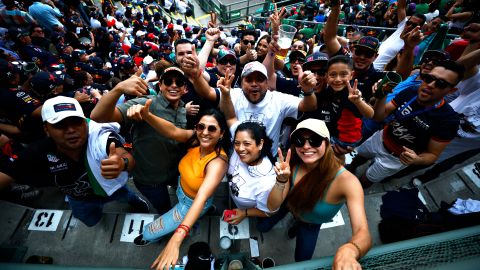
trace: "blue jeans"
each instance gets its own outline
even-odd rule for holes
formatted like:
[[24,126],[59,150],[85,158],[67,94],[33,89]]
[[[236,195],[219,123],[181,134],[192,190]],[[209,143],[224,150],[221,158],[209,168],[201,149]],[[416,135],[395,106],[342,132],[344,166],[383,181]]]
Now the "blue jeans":
[[[183,191],[180,185],[178,185],[176,193],[178,199],[178,203],[171,209],[166,213],[161,216],[152,222],[144,226],[143,231],[143,239],[150,241],[156,241],[160,240],[163,236],[172,232],[182,223],[187,213],[191,207],[194,200],[187,196]],[[205,205],[200,214],[200,217],[206,213],[213,203],[213,196],[206,201]]]
[[[315,249],[320,228],[322,224],[316,224],[308,223],[301,221],[297,219],[295,224],[297,228],[295,252],[295,261],[298,262],[312,259],[312,257]],[[283,204],[275,215],[267,218],[259,218],[257,222],[257,230],[261,232],[267,232],[277,223],[284,218],[289,211],[285,204]]]
[[171,207],[170,196],[168,192],[167,184],[147,185],[143,184],[133,181],[136,187],[147,199],[151,204],[158,212],[161,215],[169,211]]
[[72,210],[73,216],[83,222],[86,226],[90,227],[95,225],[99,222],[103,215],[103,207],[105,203],[113,201],[132,202],[138,199],[138,195],[131,191],[125,186],[118,190],[108,197],[100,197],[92,199],[82,200],[76,199],[68,195],[67,195],[69,204]]

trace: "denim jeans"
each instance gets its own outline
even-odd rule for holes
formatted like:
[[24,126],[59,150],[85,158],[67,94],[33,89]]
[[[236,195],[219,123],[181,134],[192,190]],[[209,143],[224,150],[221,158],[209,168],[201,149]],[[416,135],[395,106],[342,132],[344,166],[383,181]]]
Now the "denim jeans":
[[[191,207],[194,200],[188,197],[184,192],[180,185],[178,185],[176,193],[178,199],[178,203],[171,209],[166,213],[161,216],[152,222],[144,226],[143,231],[143,239],[150,241],[156,241],[160,240],[164,236],[172,232],[182,223],[187,213]],[[200,212],[200,217],[206,213],[213,203],[213,196],[207,200],[203,209],[201,213]]]
[[138,195],[131,191],[125,186],[118,190],[108,197],[99,197],[94,199],[82,200],[76,199],[68,195],[67,195],[69,204],[72,210],[73,216],[83,222],[86,226],[90,227],[95,225],[99,222],[103,215],[103,207],[105,203],[115,200],[125,202],[131,202],[138,199]]
[[[298,262],[312,259],[312,257],[315,249],[320,228],[322,224],[317,224],[307,223],[296,219],[297,232],[296,236],[295,257],[295,261]],[[267,218],[259,218],[257,222],[257,230],[261,232],[266,232],[270,231],[273,226],[285,217],[285,215],[289,212],[287,207],[284,203],[275,215]]]
[[171,209],[170,195],[169,195],[167,186],[166,184],[150,185],[146,185],[133,181],[136,187],[145,197],[158,212],[161,215],[165,213]]

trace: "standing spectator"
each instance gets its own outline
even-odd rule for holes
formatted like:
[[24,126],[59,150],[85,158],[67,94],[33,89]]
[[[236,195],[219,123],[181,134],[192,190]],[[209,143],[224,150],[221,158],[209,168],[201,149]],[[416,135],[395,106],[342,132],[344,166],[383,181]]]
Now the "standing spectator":
[[13,28],[20,28],[23,30],[28,30],[31,25],[37,22],[32,18],[30,14],[24,11],[19,10],[16,6],[14,0],[3,0],[5,8],[0,10],[0,25],[3,27],[8,29]]
[[35,1],[29,8],[29,14],[42,26],[47,30],[49,34],[54,31],[64,31],[64,25],[60,22],[59,18],[63,18],[63,14],[60,11],[51,0],[47,0],[45,4],[40,1]]

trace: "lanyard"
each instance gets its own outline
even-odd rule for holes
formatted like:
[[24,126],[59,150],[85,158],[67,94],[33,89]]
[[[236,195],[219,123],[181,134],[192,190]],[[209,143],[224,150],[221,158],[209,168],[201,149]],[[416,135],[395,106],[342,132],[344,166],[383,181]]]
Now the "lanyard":
[[397,122],[407,118],[413,117],[423,113],[437,108],[443,105],[444,101],[444,99],[443,98],[433,106],[428,107],[417,111],[411,112],[410,114],[404,115],[400,115],[401,112],[409,106],[412,102],[416,100],[417,96],[414,96],[413,98],[393,113],[388,116],[385,120],[385,123],[388,124],[393,121],[396,120]]

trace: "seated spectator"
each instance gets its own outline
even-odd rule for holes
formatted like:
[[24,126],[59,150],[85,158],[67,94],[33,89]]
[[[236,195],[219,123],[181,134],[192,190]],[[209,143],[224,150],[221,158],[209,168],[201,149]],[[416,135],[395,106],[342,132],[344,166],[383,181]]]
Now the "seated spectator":
[[296,237],[295,254],[295,261],[303,261],[312,259],[320,229],[322,223],[329,222],[342,207],[346,203],[348,207],[352,229],[352,238],[346,243],[340,246],[335,255],[333,267],[348,266],[354,268],[359,266],[358,260],[367,253],[372,244],[364,207],[364,196],[361,186],[356,177],[342,167],[329,144],[330,135],[324,122],[316,119],[308,119],[299,123],[296,128],[291,134],[292,146],[284,159],[279,148],[278,153],[280,161],[276,163],[274,169],[277,175],[276,181],[267,201],[267,205],[270,210],[280,209],[278,213],[270,218],[257,229],[262,232],[267,232],[290,211],[296,219],[296,226],[290,229],[289,236]]
[[[100,125],[90,120],[88,125],[79,103],[75,99],[64,97],[56,97],[46,101],[42,108],[42,118],[45,130],[49,137],[31,144],[14,160],[1,166],[0,171],[0,186],[5,187],[14,181],[34,186],[57,186],[67,197],[74,217],[78,219],[88,226],[95,226],[101,219],[103,205],[110,201],[122,199],[126,200],[140,212],[148,212],[148,206],[145,201],[128,190],[125,184],[128,179],[128,171],[134,168],[135,162],[132,157],[122,146],[123,139],[118,135],[118,127],[107,124]],[[87,175],[87,170],[92,172],[93,176]]]

